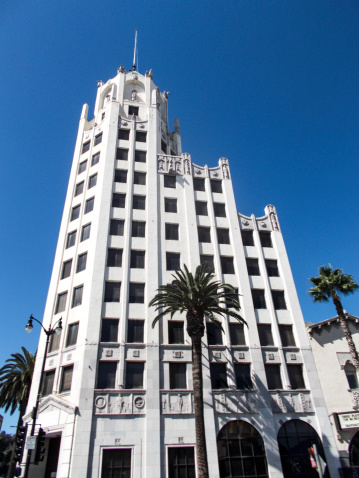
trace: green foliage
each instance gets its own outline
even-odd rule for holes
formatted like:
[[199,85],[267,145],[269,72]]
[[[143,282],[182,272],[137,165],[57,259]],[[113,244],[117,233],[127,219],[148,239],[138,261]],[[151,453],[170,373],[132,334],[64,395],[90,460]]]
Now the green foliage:
[[315,286],[309,289],[308,294],[312,296],[314,302],[327,302],[335,294],[339,295],[341,294],[345,296],[354,293],[359,287],[359,286],[355,281],[352,275],[344,274],[341,269],[332,269],[331,263],[327,266],[321,266],[319,269],[319,276],[310,278],[309,282]]

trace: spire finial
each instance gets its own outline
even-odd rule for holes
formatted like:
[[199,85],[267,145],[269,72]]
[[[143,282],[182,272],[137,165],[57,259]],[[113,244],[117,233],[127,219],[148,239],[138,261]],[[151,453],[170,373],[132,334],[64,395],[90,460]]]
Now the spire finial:
[[136,68],[136,60],[137,44],[137,30],[136,28],[135,35],[135,42],[134,47],[133,64],[132,68],[135,72]]

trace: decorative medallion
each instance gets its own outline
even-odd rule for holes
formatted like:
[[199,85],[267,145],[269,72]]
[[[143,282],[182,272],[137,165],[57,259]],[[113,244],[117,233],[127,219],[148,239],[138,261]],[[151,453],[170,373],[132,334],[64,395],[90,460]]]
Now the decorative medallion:
[[98,396],[95,400],[95,404],[96,408],[101,409],[102,409],[106,406],[107,402],[105,397],[101,396]]
[[136,408],[140,409],[144,407],[145,403],[145,400],[141,397],[136,397],[134,400],[134,404]]

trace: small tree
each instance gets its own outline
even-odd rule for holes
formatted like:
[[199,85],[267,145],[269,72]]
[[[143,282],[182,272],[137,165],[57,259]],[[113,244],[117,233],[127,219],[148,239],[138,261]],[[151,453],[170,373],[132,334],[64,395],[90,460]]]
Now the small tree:
[[216,319],[215,314],[224,318],[228,315],[243,323],[246,323],[238,313],[240,306],[237,293],[231,285],[215,281],[213,271],[208,269],[206,263],[197,267],[194,276],[186,266],[173,274],[174,279],[171,284],[163,285],[158,288],[158,292],[148,305],[156,307],[155,311],[160,311],[152,323],[152,328],[163,317],[169,313],[172,319],[175,313],[186,313],[186,321],[187,331],[192,341],[192,364],[193,386],[196,444],[196,450],[198,470],[198,478],[208,478],[208,464],[205,435],[203,400],[202,353],[202,345],[201,341],[205,330],[205,316],[219,327],[222,328],[220,321]]

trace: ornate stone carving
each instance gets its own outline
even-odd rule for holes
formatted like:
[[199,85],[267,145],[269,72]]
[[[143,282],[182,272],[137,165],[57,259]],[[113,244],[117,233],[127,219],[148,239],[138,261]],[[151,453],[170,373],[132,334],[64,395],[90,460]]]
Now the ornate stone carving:
[[103,86],[104,82],[102,80],[98,80],[100,81],[97,81],[97,87],[99,87]]
[[49,366],[52,366],[54,362],[54,360],[52,359],[50,360],[49,361]]
[[68,354],[66,360],[69,361],[72,359],[72,354]]
[[199,169],[198,168],[195,172],[197,173],[195,174],[201,175],[202,173],[203,172]]
[[248,220],[244,219],[243,221],[242,219],[242,223],[244,226],[248,226],[250,224]]
[[112,349],[109,349],[105,350],[105,356],[108,357],[112,357],[113,355],[113,351]]
[[275,358],[273,353],[268,353],[268,360],[274,360],[274,358]]
[[296,360],[296,354],[290,354],[290,359],[292,360]]
[[219,359],[221,359],[221,352],[213,352],[213,354],[214,358]]
[[161,408],[163,414],[189,414],[193,413],[193,404],[192,393],[188,392],[182,393],[175,393],[169,392],[167,393],[163,393],[161,397],[162,406]]
[[139,128],[140,127],[142,129],[146,128],[145,127],[145,125],[144,124],[140,124]]
[[131,93],[131,101],[136,101],[137,97],[137,90],[135,89],[133,89]]
[[132,353],[133,357],[140,357],[140,350],[133,350],[133,355]]
[[223,179],[230,179],[229,169],[228,164],[228,159],[223,157],[221,158],[220,158],[219,162],[222,168],[222,171]]
[[127,126],[128,124],[128,122],[127,121],[123,121],[121,124],[124,126]]
[[183,356],[183,352],[181,351],[173,351],[173,358],[182,358]]
[[239,352],[238,355],[238,359],[244,359],[245,357],[245,353],[243,352]]
[[95,398],[95,414],[99,415],[100,414],[118,415],[125,414],[141,414],[145,413],[145,394],[135,394],[128,392],[124,392],[120,393],[116,392],[110,392],[107,394],[98,394]]
[[146,70],[145,75],[146,77],[150,77],[151,79],[153,78],[152,69],[148,70]]
[[274,206],[270,205],[268,207],[271,224],[274,231],[278,231],[280,230]]
[[285,413],[292,412],[301,413],[305,412],[308,413],[312,413],[313,409],[311,397],[310,393],[308,392],[301,393],[293,391],[289,391],[285,392],[280,391],[271,393],[272,401],[272,409],[274,413]]
[[120,66],[117,70],[118,73],[126,73],[126,68],[121,65]]
[[260,225],[262,226],[260,227],[267,228],[268,227],[266,223],[264,222],[263,221]]
[[359,408],[359,390],[353,390],[352,394],[353,404],[353,409],[358,410]]
[[184,164],[184,174],[189,175],[190,173],[190,163],[189,159],[185,159]]

